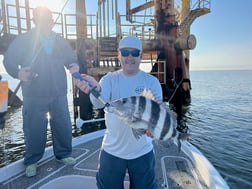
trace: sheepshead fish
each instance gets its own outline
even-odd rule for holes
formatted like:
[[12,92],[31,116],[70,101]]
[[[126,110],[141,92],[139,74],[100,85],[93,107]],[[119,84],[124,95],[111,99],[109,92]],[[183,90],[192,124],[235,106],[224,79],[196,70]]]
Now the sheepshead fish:
[[163,141],[167,141],[171,139],[175,139],[174,141],[178,146],[180,150],[181,146],[180,139],[183,139],[182,133],[180,133],[176,130],[177,122],[177,117],[176,113],[171,110],[163,105],[149,98],[142,96],[131,96],[133,97],[123,98],[110,103],[109,110],[118,115],[120,119],[124,122],[130,127],[131,127],[134,135],[137,139],[142,135],[146,133],[146,130],[150,131],[154,139]]

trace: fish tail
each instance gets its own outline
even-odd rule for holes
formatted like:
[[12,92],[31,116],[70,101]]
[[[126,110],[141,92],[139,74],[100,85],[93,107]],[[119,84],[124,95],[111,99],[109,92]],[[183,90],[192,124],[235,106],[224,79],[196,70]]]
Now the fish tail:
[[177,132],[179,133],[178,136],[178,140],[188,140],[190,136],[190,134],[189,133],[185,133]]
[[178,152],[181,152],[181,140],[178,138],[180,138],[179,133],[173,140],[175,144],[178,148]]
[[182,141],[178,140],[178,151],[181,152],[181,142]]
[[181,152],[181,140],[188,140],[190,135],[189,133],[184,133],[178,132],[176,139],[176,142],[175,142],[178,147],[178,151]]

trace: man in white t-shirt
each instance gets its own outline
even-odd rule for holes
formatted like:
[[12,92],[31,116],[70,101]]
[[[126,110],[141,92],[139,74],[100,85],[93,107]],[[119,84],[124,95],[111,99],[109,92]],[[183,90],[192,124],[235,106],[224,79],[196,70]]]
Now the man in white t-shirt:
[[[123,188],[123,182],[127,169],[130,179],[130,189],[138,189],[142,188],[147,189],[157,189],[157,183],[155,175],[155,161],[152,140],[149,136],[144,135],[138,139],[135,138],[130,127],[120,120],[117,115],[109,111],[105,107],[105,117],[106,131],[103,140],[100,156],[99,170],[96,177],[97,179],[97,184],[99,189],[119,189]],[[139,69],[139,66],[141,61],[142,49],[142,42],[137,37],[129,36],[122,39],[119,44],[119,48],[118,57],[120,61],[122,69],[117,71],[108,73],[97,83],[94,78],[87,75],[82,75],[83,79],[87,80],[92,86],[96,86],[96,90],[100,93],[101,97],[106,103],[131,96],[140,96],[144,89],[150,90],[157,100],[162,100],[162,91],[161,86],[157,78]],[[76,84],[83,92],[90,93],[90,88],[86,82],[76,81]],[[103,108],[104,104],[92,95],[90,95],[91,103],[97,108]]]

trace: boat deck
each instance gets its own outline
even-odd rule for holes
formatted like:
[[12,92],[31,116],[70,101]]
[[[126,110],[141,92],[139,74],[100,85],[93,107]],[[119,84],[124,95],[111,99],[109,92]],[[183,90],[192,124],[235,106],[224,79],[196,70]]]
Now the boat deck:
[[[39,164],[37,175],[35,177],[29,178],[25,177],[24,171],[24,167],[21,160],[17,163],[16,168],[12,167],[9,167],[4,170],[1,170],[1,177],[13,174],[13,170],[21,167],[21,171],[13,177],[1,182],[0,187],[2,189],[20,189],[24,188],[29,189],[38,188],[45,189],[58,188],[62,189],[66,188],[69,189],[70,187],[76,189],[81,188],[85,188],[89,189],[96,188],[96,183],[95,176],[97,172],[99,153],[103,135],[103,131],[98,131],[100,136],[92,137],[88,139],[84,137],[78,139],[74,139],[73,144],[73,156],[78,162],[73,166],[66,166],[56,161],[52,154],[52,149],[50,149],[46,152],[44,157]],[[182,151],[178,152],[178,148],[175,144],[171,144],[168,148],[154,141],[156,160],[156,171],[158,182],[158,188],[161,189],[167,188],[172,189],[190,188],[195,189],[200,188],[202,189],[207,188],[203,183],[202,179],[196,173],[195,169],[193,168],[191,160],[187,158],[186,154]],[[125,188],[129,188],[128,176],[126,174],[125,183]],[[90,136],[93,135],[91,132]]]

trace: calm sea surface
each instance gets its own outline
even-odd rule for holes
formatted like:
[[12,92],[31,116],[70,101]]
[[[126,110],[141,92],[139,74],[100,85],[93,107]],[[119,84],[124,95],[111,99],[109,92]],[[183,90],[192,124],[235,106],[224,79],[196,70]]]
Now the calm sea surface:
[[[248,71],[191,71],[191,77],[192,89],[191,93],[192,99],[192,103],[185,114],[186,123],[190,130],[191,134],[191,142],[200,149],[203,153],[212,163],[222,175],[232,189],[247,189],[252,188],[252,70]],[[21,159],[24,151],[23,135],[22,130],[22,123],[21,108],[17,109],[10,109],[6,117],[6,128],[0,132],[0,167],[5,165],[17,159]],[[77,136],[90,131],[92,127],[88,126],[84,129],[73,129],[73,136]],[[71,115],[73,117],[72,95],[71,82],[69,84],[69,99]],[[9,80],[9,87],[14,90],[18,82],[15,80]],[[5,74],[2,75],[6,80],[10,78]],[[48,146],[52,143],[48,140]],[[93,127],[95,130],[100,128]],[[50,132],[48,132],[49,137],[50,139]],[[19,96],[21,96],[19,91]]]

